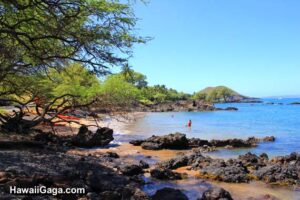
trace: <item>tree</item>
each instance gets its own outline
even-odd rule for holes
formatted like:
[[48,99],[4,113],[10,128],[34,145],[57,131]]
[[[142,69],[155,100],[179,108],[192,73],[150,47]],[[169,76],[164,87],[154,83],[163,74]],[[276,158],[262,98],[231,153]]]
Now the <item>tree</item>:
[[[18,88],[17,92],[8,96],[8,101],[14,102],[14,104],[18,110],[13,112],[12,114],[8,113],[4,114],[0,113],[0,120],[2,123],[1,128],[7,131],[11,131],[21,133],[25,133],[26,131],[42,122],[52,123],[58,116],[68,110],[85,106],[90,105],[100,92],[100,83],[95,74],[92,74],[79,64],[71,64],[73,65],[66,66],[62,72],[58,72],[54,70],[50,70],[48,74],[44,73],[35,74],[30,76],[26,75],[22,75],[14,76],[15,80],[15,84]],[[29,104],[34,104],[36,115],[32,120],[24,119],[26,112],[29,111]],[[50,80],[48,76],[54,78]]]
[[211,102],[218,102],[219,98],[218,100],[218,94],[217,90],[213,90],[209,92],[206,97],[206,101]]
[[195,99],[205,100],[211,102],[219,102],[224,101],[222,102],[227,102],[231,99],[228,98],[230,98],[237,95],[237,96],[241,96],[238,93],[227,87],[223,86],[219,86],[215,87],[208,87],[198,92],[193,95]]
[[82,103],[86,103],[92,100],[96,96],[100,93],[101,87],[99,79],[92,73],[85,69],[80,63],[75,63],[68,66],[63,70],[59,73],[54,70],[50,70],[49,74],[52,79],[45,77],[41,80],[41,84],[48,86],[49,90],[47,91],[51,91],[51,95],[55,97],[60,96],[66,94],[70,94],[75,96],[79,96],[78,100]]
[[120,74],[121,74],[126,81],[131,82],[133,81],[133,75],[134,71],[133,71],[131,66],[127,63],[125,63],[122,67]]
[[122,68],[120,74],[127,82],[132,84],[139,88],[146,87],[148,83],[147,83],[146,79],[148,78],[145,75],[135,71],[132,68],[127,62]]
[[234,95],[234,93],[231,89],[224,87],[222,87],[217,90],[217,95],[219,99],[223,99],[224,102],[227,102],[229,97]]
[[126,111],[126,110],[131,108],[133,104],[137,102],[140,96],[139,90],[133,85],[127,82],[124,77],[117,75],[111,75],[106,79],[101,87],[100,97],[101,97],[100,107],[104,107],[103,109],[109,110]]
[[147,80],[146,82],[147,77],[144,75],[138,72],[133,72],[132,77],[132,79],[130,83],[131,83],[136,86],[136,87],[140,89],[147,86],[148,84]]
[[144,42],[143,39],[134,35],[133,30],[136,20],[132,11],[129,5],[118,1],[98,0],[59,0],[55,1],[51,0],[4,0],[0,2],[0,35],[1,43],[0,56],[3,72],[1,69],[1,77],[10,71],[15,72],[32,73],[38,70],[46,70],[50,67],[58,68],[63,66],[67,62],[73,61],[82,63],[87,68],[102,75],[108,72],[111,65],[121,65],[127,60],[127,56],[131,54],[131,48],[134,43]]
[[[13,102],[18,107],[19,111],[10,116],[1,116],[1,121],[2,125],[10,121],[18,122],[19,126],[29,127],[44,120],[47,113],[51,108],[59,106],[61,109],[80,106],[77,95],[69,94],[71,87],[61,86],[57,86],[55,93],[49,93],[49,88],[40,83],[46,75],[51,81],[56,78],[62,78],[54,70],[61,74],[67,64],[79,63],[89,71],[99,75],[107,75],[110,71],[111,66],[122,66],[132,54],[131,50],[133,45],[137,43],[143,43],[146,39],[136,36],[134,30],[136,19],[129,4],[118,2],[120,1],[97,0],[2,0],[0,4],[0,94],[0,100]],[[23,119],[25,109],[29,103],[34,103],[36,98],[42,94],[47,98],[43,112],[39,113],[38,120],[31,124]],[[81,91],[81,85],[76,85],[74,91]],[[56,93],[66,92],[58,97]],[[36,105],[38,113],[40,106]],[[24,128],[20,127],[19,132]],[[47,86],[51,86],[48,81]]]
[[200,93],[197,93],[194,95],[195,99],[202,100],[208,99],[207,98],[207,94],[202,92],[198,92]]

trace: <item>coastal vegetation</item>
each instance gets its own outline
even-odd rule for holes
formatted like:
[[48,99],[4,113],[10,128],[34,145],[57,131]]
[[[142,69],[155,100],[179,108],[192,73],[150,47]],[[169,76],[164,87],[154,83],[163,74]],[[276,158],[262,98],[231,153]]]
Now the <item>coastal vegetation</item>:
[[[136,34],[135,27],[137,19],[130,3],[115,1],[86,0],[44,1],[31,0],[33,1],[18,0],[20,1],[2,1],[0,5],[1,18],[0,37],[0,103],[6,105],[13,105],[17,107],[12,114],[0,114],[1,127],[7,131],[22,132],[43,122],[51,124],[61,114],[71,109],[86,107],[93,104],[100,109],[104,109],[106,112],[113,111],[127,110],[137,105],[149,105],[182,100],[192,100],[193,96],[162,85],[149,86],[145,75],[132,70],[128,63],[128,59],[132,54],[132,47],[136,44],[148,42],[149,38],[141,37]],[[29,105],[34,109],[37,116],[32,120],[24,119],[26,113],[29,109]],[[206,95],[205,100],[214,102],[221,94],[226,102],[229,93],[218,94],[215,99],[213,94]],[[111,74],[111,67],[121,67],[121,73]],[[196,94],[196,98],[203,98]]]
[[[95,102],[97,99],[91,99],[98,91],[94,88],[98,87],[96,78],[88,74],[93,74],[99,77],[109,74],[112,66],[123,66],[132,53],[131,50],[134,44],[145,43],[148,39],[137,36],[134,30],[137,20],[129,3],[122,3],[118,1],[83,0],[45,1],[31,0],[33,1],[21,0],[17,1],[1,1],[0,6],[1,17],[0,22],[0,63],[1,67],[0,74],[0,102],[13,103],[19,109],[14,111],[13,115],[0,115],[2,127],[10,131],[21,132],[42,122],[51,122],[61,113],[71,108],[78,108]],[[38,116],[32,121],[23,120],[28,104],[35,104],[35,109]],[[56,115],[48,116],[49,111],[56,111]],[[67,77],[68,71],[72,76]]]
[[[253,148],[262,143],[275,141],[274,135],[261,138],[251,137],[244,139],[233,138],[219,139],[187,138],[185,134],[179,133],[143,138],[138,135],[114,135],[114,131],[110,125],[113,114],[118,117],[133,111],[155,111],[159,112],[172,111],[194,111],[239,110],[235,107],[215,108],[214,103],[240,102],[248,98],[225,86],[209,87],[193,94],[178,91],[165,85],[149,85],[146,75],[132,69],[129,60],[134,45],[146,43],[150,38],[139,36],[136,29],[136,18],[131,1],[108,0],[2,0],[0,4],[0,156],[0,196],[4,199],[62,199],[145,200],[188,200],[187,195],[176,187],[181,184],[167,181],[189,178],[188,172],[195,172],[202,179],[199,188],[203,191],[197,195],[193,193],[194,198],[205,200],[210,199],[234,199],[228,191],[214,186],[205,180],[233,183],[247,183],[253,180],[292,187],[300,187],[300,155],[296,153],[271,159],[264,153],[258,156],[250,153],[231,159],[213,158],[203,154],[224,149]],[[15,195],[7,190],[12,187],[32,188],[37,186],[58,189],[78,188],[84,189],[85,193],[37,194],[33,197],[28,194]],[[145,184],[162,184],[161,180],[166,181],[168,185],[177,185],[173,188],[158,188],[151,194],[143,191]],[[191,130],[192,123],[191,118],[188,126],[180,123],[173,127]],[[168,156],[175,155],[170,159],[162,159],[164,149],[168,151]],[[182,167],[190,167],[184,173],[173,171]],[[181,118],[167,113],[168,120]],[[115,138],[123,138],[112,144]],[[144,154],[144,151],[150,152],[151,156]],[[181,119],[186,120],[188,114]]]
[[215,87],[208,87],[200,91],[195,93],[194,96],[195,99],[201,99],[210,102],[216,102],[214,103],[223,102],[227,102],[238,101],[246,98],[246,97],[241,95],[233,90],[225,86],[219,86]]

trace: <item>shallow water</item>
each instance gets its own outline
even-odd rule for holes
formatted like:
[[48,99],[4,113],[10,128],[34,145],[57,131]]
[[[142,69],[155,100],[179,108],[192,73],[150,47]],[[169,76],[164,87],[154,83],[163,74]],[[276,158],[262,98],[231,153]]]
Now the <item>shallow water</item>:
[[[300,200],[300,189],[271,186],[261,182],[239,183],[240,184],[230,183],[225,183],[199,179],[198,176],[199,172],[191,170],[186,170],[186,166],[175,170],[178,172],[183,173],[187,173],[188,175],[186,179],[174,181],[164,181],[152,180],[147,173],[145,179],[148,184],[144,185],[142,189],[151,196],[159,189],[166,187],[170,187],[180,189],[187,195],[190,200],[195,200],[203,195],[201,194],[213,185],[215,185],[223,188],[230,192],[232,196],[235,200],[250,200],[250,197],[260,199],[266,194],[271,195],[281,200]],[[157,162],[167,160],[175,157],[179,154],[183,154],[187,152],[187,150],[159,150],[157,151],[145,150],[138,146],[134,146],[127,143],[124,143],[120,145],[112,145],[107,148],[81,149],[75,149],[68,152],[72,154],[82,154],[86,155],[90,154],[94,155],[101,154],[105,152],[117,152],[123,159],[119,161],[134,164],[138,164],[139,160],[144,160],[152,166]]]
[[191,178],[181,180],[173,181],[161,181],[154,184],[149,184],[144,186],[143,190],[150,195],[154,194],[156,190],[161,189],[165,187],[169,187],[179,189],[181,190],[188,196],[189,200],[196,200],[201,197],[204,191],[208,189],[213,185],[224,188],[225,190],[229,191],[232,196],[234,200],[248,200],[252,198],[259,199],[264,199],[262,196],[269,195],[278,199],[283,200],[300,200],[300,192],[285,188],[271,187],[265,184],[260,182],[240,183],[239,184],[231,183],[210,182],[195,178],[189,177]]
[[[184,133],[189,137],[196,137],[204,139],[215,139],[238,138],[244,139],[251,136],[262,137],[272,135],[276,137],[276,141],[269,143],[261,143],[258,147],[249,149],[222,150],[212,155],[224,157],[233,157],[250,151],[254,153],[259,154],[263,152],[267,153],[271,156],[284,155],[300,150],[300,105],[287,105],[291,102],[300,102],[300,99],[264,99],[264,103],[239,103],[217,104],[216,107],[227,107],[231,106],[239,108],[239,111],[225,111],[203,112],[180,112],[148,113],[143,117],[139,118],[136,122],[124,125],[123,130],[130,135],[125,138],[119,138],[122,142],[134,138],[145,138],[154,135],[162,135],[174,132],[180,132]],[[190,118],[193,123],[191,129],[185,126]],[[274,105],[268,105],[267,102],[274,102]],[[282,103],[283,105],[277,104]]]
[[[213,157],[218,157],[227,158],[236,157],[249,151],[258,154],[265,152],[271,157],[279,155],[286,155],[292,152],[300,152],[300,105],[287,105],[291,102],[300,102],[300,99],[264,99],[264,103],[257,103],[253,104],[247,103],[237,104],[239,103],[221,104],[215,105],[222,108],[231,106],[239,108],[238,111],[193,112],[146,113],[143,117],[138,118],[135,122],[124,124],[115,136],[117,143],[123,143],[116,151],[130,158],[131,157],[136,160],[143,159],[152,164],[160,160],[165,160],[176,156],[177,153],[184,153],[184,151],[160,150],[162,151],[149,151],[126,144],[129,140],[146,138],[152,135],[162,135],[174,132],[180,132],[184,133],[189,137],[195,137],[205,139],[216,139],[239,138],[245,139],[250,136],[263,137],[272,135],[276,137],[276,142],[260,143],[256,148],[250,148],[227,150],[221,150],[209,154]],[[204,191],[213,185],[222,187],[230,192],[235,199],[245,200],[251,197],[262,199],[262,196],[269,194],[283,200],[300,200],[300,193],[299,189],[288,188],[271,186],[261,182],[255,182],[239,184],[235,184],[205,181],[196,177],[195,174],[190,174],[187,179],[177,181],[159,182],[152,182],[150,177],[145,179],[150,182],[142,189],[151,195],[157,190],[164,187],[171,187],[183,190],[190,199],[193,200],[201,196]],[[193,121],[192,129],[185,126],[189,119]],[[274,102],[274,105],[265,104],[268,102]],[[151,156],[150,160],[144,156]]]

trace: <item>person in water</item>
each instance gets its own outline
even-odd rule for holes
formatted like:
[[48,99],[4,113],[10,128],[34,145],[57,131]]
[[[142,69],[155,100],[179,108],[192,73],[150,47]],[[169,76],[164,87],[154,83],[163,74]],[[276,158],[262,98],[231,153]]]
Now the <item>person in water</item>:
[[192,122],[193,121],[189,120],[187,126],[190,127],[192,126]]

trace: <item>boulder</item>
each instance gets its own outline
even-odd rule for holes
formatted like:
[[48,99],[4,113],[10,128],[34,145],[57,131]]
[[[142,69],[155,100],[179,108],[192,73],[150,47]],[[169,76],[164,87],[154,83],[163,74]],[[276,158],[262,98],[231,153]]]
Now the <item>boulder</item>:
[[254,145],[253,141],[238,139],[228,139],[226,140],[211,140],[210,142],[212,146],[219,147],[231,146],[237,148],[246,147],[250,147],[254,146]]
[[300,105],[300,102],[293,102],[288,105]]
[[151,177],[162,180],[178,180],[182,179],[182,177],[180,173],[174,172],[173,171],[169,169],[159,168],[155,168],[150,171]]
[[[142,148],[145,149],[150,150],[169,149],[185,149],[189,148],[188,141],[185,134],[179,133],[173,133],[175,134],[170,134],[163,136],[153,136],[149,138],[142,142],[141,143]],[[132,141],[133,144],[137,144],[141,141]]]
[[142,148],[148,150],[159,150],[163,149],[163,147],[162,143],[147,142],[143,142],[141,145]]
[[263,138],[262,141],[265,142],[274,142],[275,141],[275,137],[273,136],[267,136]]
[[233,200],[233,199],[228,191],[227,191],[222,188],[217,187],[213,187],[204,192],[202,196],[199,200]]
[[295,165],[287,165],[273,164],[262,168],[254,172],[254,174],[257,178],[258,179],[268,183],[270,183],[282,185],[288,185],[299,184],[299,178],[298,171]]
[[182,155],[177,157],[176,157],[166,161],[161,162],[157,165],[159,165],[159,167],[169,169],[178,169],[176,168],[187,166],[189,162],[189,157],[187,156]]
[[141,146],[142,143],[146,141],[144,140],[132,140],[134,141],[130,141],[129,143],[135,146]]
[[212,146],[204,145],[204,146],[193,149],[193,152],[206,153],[210,152],[217,151],[216,147]]
[[189,146],[192,147],[200,147],[205,145],[209,146],[211,145],[208,140],[203,140],[199,138],[192,138],[188,140]]
[[147,194],[139,189],[136,189],[133,195],[130,199],[131,200],[150,200],[150,199]]
[[88,129],[85,125],[81,126],[77,135],[73,137],[72,142],[73,145],[81,147],[87,147],[104,146],[108,145],[113,139],[114,141],[113,134],[113,130],[108,128],[101,128],[97,129],[97,131],[93,133],[92,131],[88,130]]
[[268,160],[266,155],[263,154],[259,157],[256,155],[249,152],[244,155],[240,155],[238,158],[238,160],[240,160],[244,166],[250,168],[254,170],[256,170],[262,167],[266,166]]
[[240,162],[231,159],[227,161],[226,162],[221,159],[219,160],[217,159],[212,161],[205,166],[200,169],[200,176],[204,178],[220,181],[226,182],[235,183],[249,182],[250,178],[249,180],[248,172],[245,166]]
[[138,175],[143,173],[143,170],[141,166],[137,165],[125,165],[120,167],[120,172],[121,170],[122,174],[129,176],[131,176]]
[[272,102],[267,102],[266,105],[274,105],[276,103]]
[[104,157],[113,158],[119,158],[119,155],[117,153],[113,152],[107,152],[103,154]]
[[237,111],[239,109],[235,107],[228,107],[223,110],[230,111]]
[[135,146],[142,146],[143,149],[151,150],[170,149],[185,149],[201,147],[206,147],[201,151],[205,152],[215,151],[215,147],[225,147],[236,148],[251,147],[255,147],[258,142],[266,142],[275,141],[275,136],[268,136],[264,138],[260,138],[250,137],[246,140],[240,139],[236,139],[214,140],[209,141],[198,138],[189,138],[191,139],[186,138],[185,134],[179,133],[173,133],[175,134],[170,134],[162,136],[153,136],[147,139],[143,140],[134,140],[129,142]]
[[149,168],[149,164],[142,160],[140,160],[139,165],[142,169],[145,169]]
[[151,199],[154,200],[188,200],[188,197],[183,193],[180,190],[171,188],[164,188],[157,191],[156,192],[152,197]]

